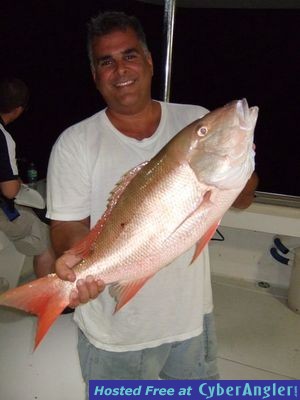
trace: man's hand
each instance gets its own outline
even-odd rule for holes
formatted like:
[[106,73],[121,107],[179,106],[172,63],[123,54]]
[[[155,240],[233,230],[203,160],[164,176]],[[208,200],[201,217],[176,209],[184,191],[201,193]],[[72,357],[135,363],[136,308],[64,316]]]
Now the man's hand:
[[258,177],[256,173],[257,172],[253,172],[252,176],[251,176],[243,190],[232,205],[232,207],[238,208],[241,209],[245,209],[249,207],[252,203],[254,199],[255,193],[255,191],[258,185]]
[[105,283],[101,280],[96,280],[91,276],[87,276],[86,280],[79,279],[76,284],[77,290],[73,289],[70,294],[70,302],[69,307],[74,308],[81,304],[87,303],[89,301],[98,297],[98,296],[105,288]]
[[[94,299],[104,290],[105,286],[104,282],[101,280],[96,280],[91,276],[87,276],[86,280],[80,279],[76,282],[76,286],[77,290],[73,289],[70,294],[70,302],[69,307],[74,308],[81,304],[87,303],[89,300]],[[56,260],[55,269],[57,274],[60,279],[75,282],[76,278],[76,274],[73,270],[73,268],[77,263],[81,261],[80,257],[71,253],[66,252],[60,257]]]

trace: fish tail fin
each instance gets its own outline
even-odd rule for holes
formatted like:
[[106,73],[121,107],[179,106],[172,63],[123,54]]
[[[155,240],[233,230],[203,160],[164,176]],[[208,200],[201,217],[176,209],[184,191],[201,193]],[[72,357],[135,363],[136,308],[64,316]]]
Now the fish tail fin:
[[59,278],[54,274],[50,274],[45,277],[38,279],[13,289],[7,291],[0,295],[0,305],[2,305],[15,308],[38,315],[38,322],[34,350],[36,348],[46,334],[50,327],[69,303],[68,293],[62,290],[62,286],[58,284]]

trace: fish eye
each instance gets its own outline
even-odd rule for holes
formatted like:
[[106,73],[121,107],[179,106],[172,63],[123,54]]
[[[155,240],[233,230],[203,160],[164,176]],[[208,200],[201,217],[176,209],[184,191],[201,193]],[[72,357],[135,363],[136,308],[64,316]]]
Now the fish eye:
[[197,135],[200,137],[202,137],[206,135],[208,131],[208,128],[205,126],[200,126],[197,130]]

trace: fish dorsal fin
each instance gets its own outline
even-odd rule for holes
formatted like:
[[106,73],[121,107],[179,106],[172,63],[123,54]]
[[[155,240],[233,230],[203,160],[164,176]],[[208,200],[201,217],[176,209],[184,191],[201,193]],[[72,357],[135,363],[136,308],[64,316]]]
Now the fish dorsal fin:
[[134,297],[135,295],[144,285],[152,276],[153,275],[151,275],[134,281],[117,283],[110,286],[109,291],[110,295],[115,299],[116,303],[117,303],[115,308],[114,313],[118,311]]
[[107,209],[108,209],[112,210],[114,206],[117,202],[121,195],[132,180],[144,166],[148,164],[149,160],[136,166],[124,174],[115,186],[115,188],[111,191],[110,196],[108,200],[108,204]]
[[123,176],[110,194],[107,207],[104,213],[95,225],[85,237],[78,242],[70,249],[66,251],[66,253],[73,254],[82,258],[87,257],[93,249],[93,246],[98,237],[101,233],[105,224],[109,218],[110,215],[114,207],[130,182],[138,173],[149,161],[139,164],[123,175]]

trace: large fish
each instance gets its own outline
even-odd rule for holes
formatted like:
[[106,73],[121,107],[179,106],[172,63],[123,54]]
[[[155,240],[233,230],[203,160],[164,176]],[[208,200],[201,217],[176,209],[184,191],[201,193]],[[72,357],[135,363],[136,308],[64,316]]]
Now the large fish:
[[[74,269],[77,280],[92,275],[110,285],[110,294],[116,299],[116,311],[126,304],[152,276],[196,243],[196,249],[192,263],[214,233],[223,215],[243,189],[254,169],[253,133],[258,113],[258,107],[248,108],[247,100],[243,99],[228,104],[207,114],[202,118],[193,122],[182,130],[150,161],[137,166],[123,177],[112,194],[104,215],[86,237],[69,251],[74,254],[80,254],[83,259]],[[60,280],[55,273],[6,292],[0,296],[0,304],[18,308],[39,315],[35,346],[37,346],[51,325],[69,303],[69,296],[76,283]]]

